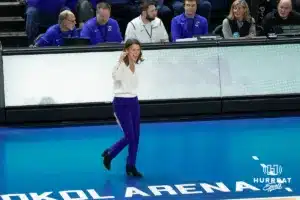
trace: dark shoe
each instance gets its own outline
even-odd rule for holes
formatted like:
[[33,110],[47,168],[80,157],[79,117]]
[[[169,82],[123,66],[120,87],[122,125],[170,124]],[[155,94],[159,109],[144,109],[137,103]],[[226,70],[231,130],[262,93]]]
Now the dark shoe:
[[131,166],[127,165],[126,168],[126,172],[128,176],[138,177],[139,178],[143,177],[143,175],[137,170],[135,166]]
[[109,170],[111,169],[111,160],[112,160],[109,155],[108,152],[108,150],[106,150],[102,153],[102,157],[105,159],[103,159],[103,163],[106,169]]
[[108,149],[104,151],[101,156],[104,157],[108,155],[109,151]]

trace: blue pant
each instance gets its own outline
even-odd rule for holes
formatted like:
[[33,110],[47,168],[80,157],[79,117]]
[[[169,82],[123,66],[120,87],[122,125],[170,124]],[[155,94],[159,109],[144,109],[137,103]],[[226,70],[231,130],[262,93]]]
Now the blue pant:
[[30,44],[32,44],[39,33],[40,35],[40,28],[42,28],[46,29],[52,25],[57,24],[58,22],[58,18],[59,12],[57,13],[50,13],[48,14],[44,12],[42,14],[37,8],[28,6],[26,10],[26,31],[28,38]]
[[125,136],[121,139],[110,148],[109,153],[111,159],[115,158],[128,144],[128,150],[127,165],[131,166],[135,166],[138,148],[139,143],[140,129],[140,109],[139,102],[137,97],[133,98],[125,98],[115,97],[113,101],[113,106],[114,112],[116,119],[122,130]]
[[[200,0],[200,3],[198,3],[197,8],[197,14],[206,18],[209,23],[210,20],[212,6],[210,2],[206,0]],[[182,0],[174,0],[172,4],[172,6],[174,11],[174,15],[176,16],[182,14],[184,11],[184,4]]]

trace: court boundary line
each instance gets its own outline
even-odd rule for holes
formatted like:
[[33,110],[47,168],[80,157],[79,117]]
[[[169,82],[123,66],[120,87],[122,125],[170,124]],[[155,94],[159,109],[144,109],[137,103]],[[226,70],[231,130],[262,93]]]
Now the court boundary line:
[[300,196],[288,196],[276,197],[272,196],[274,197],[262,197],[246,198],[236,198],[222,199],[225,200],[262,200],[269,199],[267,200],[271,199],[269,200],[274,199],[283,199],[283,200],[288,198],[288,199],[292,198],[296,200],[300,200]]

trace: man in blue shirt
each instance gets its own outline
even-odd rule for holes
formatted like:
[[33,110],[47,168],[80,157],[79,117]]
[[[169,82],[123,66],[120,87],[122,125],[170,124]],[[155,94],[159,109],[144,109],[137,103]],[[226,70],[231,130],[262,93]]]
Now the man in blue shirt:
[[50,27],[36,42],[35,45],[36,47],[51,46],[59,46],[63,45],[63,38],[68,38],[79,37],[80,35],[78,31],[75,26],[76,24],[76,19],[74,15],[71,11],[67,10],[65,10],[59,14],[59,23]]
[[201,16],[196,14],[197,6],[197,0],[185,0],[184,5],[185,12],[184,13],[173,18],[171,24],[171,29],[172,41],[174,42],[178,39],[191,38],[196,35],[203,35],[208,34],[208,24],[207,19]]
[[27,7],[26,10],[26,32],[29,40],[29,44],[32,44],[36,37],[38,36],[40,27],[41,28],[45,28],[46,29],[52,25],[57,23],[57,19],[59,14],[61,10],[64,6],[65,0],[26,0]]
[[97,4],[96,17],[89,20],[84,24],[82,29],[81,32],[81,37],[90,39],[90,43],[93,45],[100,44],[98,43],[112,42],[121,43],[123,39],[120,30],[119,26],[117,21],[111,18],[110,19],[111,8],[109,4],[104,2],[100,2],[102,3]]
[[[196,13],[206,18],[209,23],[210,20],[212,7],[212,3],[210,1],[206,0],[197,0],[197,9]],[[184,0],[166,0],[168,5],[169,5],[173,8],[174,14],[175,16],[180,15],[183,11],[184,13]]]

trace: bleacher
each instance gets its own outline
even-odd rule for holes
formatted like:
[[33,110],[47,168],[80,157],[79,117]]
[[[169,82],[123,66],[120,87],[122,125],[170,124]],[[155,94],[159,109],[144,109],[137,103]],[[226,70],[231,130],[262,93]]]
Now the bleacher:
[[[25,4],[20,0],[0,0],[0,41],[4,47],[24,47],[28,46],[28,42],[25,30]],[[230,2],[227,0],[208,0],[212,3],[212,8],[211,19],[209,28],[211,32],[215,27],[221,23],[224,18],[228,13],[230,5]]]
[[0,42],[1,40],[3,46],[7,47],[11,47],[26,46],[28,45],[27,39],[25,31],[25,21],[24,17],[25,15],[25,5],[23,4],[17,0],[0,0]]

